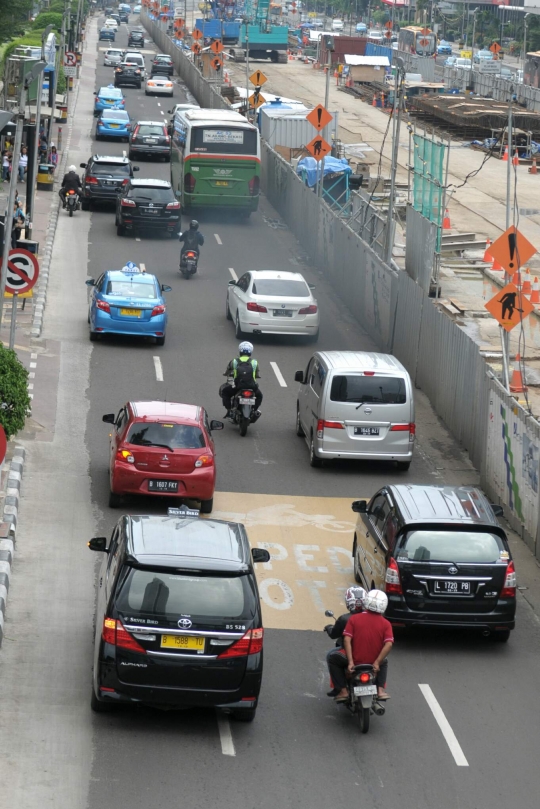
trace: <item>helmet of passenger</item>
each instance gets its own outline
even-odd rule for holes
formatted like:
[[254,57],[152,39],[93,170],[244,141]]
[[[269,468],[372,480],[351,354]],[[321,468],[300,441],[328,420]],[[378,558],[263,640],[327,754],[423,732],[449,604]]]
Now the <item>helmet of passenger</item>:
[[191,220],[190,225],[190,230],[198,230],[199,226],[199,224],[197,220]]
[[366,610],[380,614],[384,614],[388,605],[388,598],[385,593],[379,590],[370,590],[368,593],[363,602]]
[[254,346],[250,342],[246,341],[239,343],[239,351],[241,356],[245,355],[249,355],[250,357],[253,352],[254,348]]
[[366,592],[362,587],[351,587],[346,590],[345,597],[345,602],[348,609],[351,613],[363,609]]
[[70,165],[68,169],[69,172],[75,172],[75,174],[77,170],[75,165]]

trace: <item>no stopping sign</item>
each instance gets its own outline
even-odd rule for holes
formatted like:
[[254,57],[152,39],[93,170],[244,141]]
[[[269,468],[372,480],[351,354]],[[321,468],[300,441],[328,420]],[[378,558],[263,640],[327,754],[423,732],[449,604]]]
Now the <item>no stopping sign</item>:
[[8,259],[8,267],[6,281],[6,291],[13,293],[21,293],[26,292],[33,288],[38,279],[39,273],[39,262],[34,254],[24,249],[17,248],[10,251]]

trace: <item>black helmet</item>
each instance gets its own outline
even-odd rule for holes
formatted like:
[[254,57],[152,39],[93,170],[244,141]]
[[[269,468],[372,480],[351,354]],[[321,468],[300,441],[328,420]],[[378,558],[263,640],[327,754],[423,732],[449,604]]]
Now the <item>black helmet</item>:
[[190,223],[190,230],[198,230],[199,226],[199,224],[197,220],[192,220]]

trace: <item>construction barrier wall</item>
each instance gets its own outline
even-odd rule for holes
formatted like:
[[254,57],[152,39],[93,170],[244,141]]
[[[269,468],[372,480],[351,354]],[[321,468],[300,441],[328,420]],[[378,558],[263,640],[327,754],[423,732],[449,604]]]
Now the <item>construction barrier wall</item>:
[[[382,351],[394,354],[407,367],[415,386],[424,391],[437,414],[468,453],[474,466],[480,471],[483,488],[494,502],[501,502],[510,521],[540,560],[540,543],[537,539],[540,507],[539,484],[540,425],[512,398],[492,376],[475,342],[440,310],[422,287],[426,283],[427,264],[420,255],[425,274],[413,279],[405,272],[389,268],[359,235],[307,187],[283,158],[263,142],[261,174],[263,192],[305,249],[313,264],[319,268],[361,326]],[[161,51],[171,54],[180,75],[201,106],[228,109],[228,104],[158,25],[142,15],[144,24]]]
[[[507,102],[511,94],[515,95],[518,103],[525,104],[526,108],[532,111],[540,112],[540,89],[510,81],[494,74],[484,73],[474,70],[473,75],[473,91],[481,96],[491,97],[495,100]],[[443,79],[447,86],[463,92],[468,87],[470,80],[470,71],[461,68],[443,67]]]
[[429,292],[431,279],[433,272],[434,258],[437,247],[438,226],[426,218],[409,203],[406,210],[406,234],[412,238],[406,238],[405,253],[405,269],[408,274],[425,292]]

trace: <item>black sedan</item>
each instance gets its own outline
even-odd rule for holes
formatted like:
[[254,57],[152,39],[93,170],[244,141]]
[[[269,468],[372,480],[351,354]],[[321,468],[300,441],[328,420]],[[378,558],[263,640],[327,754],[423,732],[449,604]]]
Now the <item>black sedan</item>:
[[116,215],[117,235],[122,236],[128,231],[132,232],[143,228],[169,233],[171,237],[175,237],[180,231],[181,222],[180,205],[173,192],[170,182],[157,179],[132,179],[117,196]]
[[155,76],[155,74],[172,76],[174,73],[174,65],[171,57],[165,54],[157,54],[152,61],[151,70],[151,74]]

